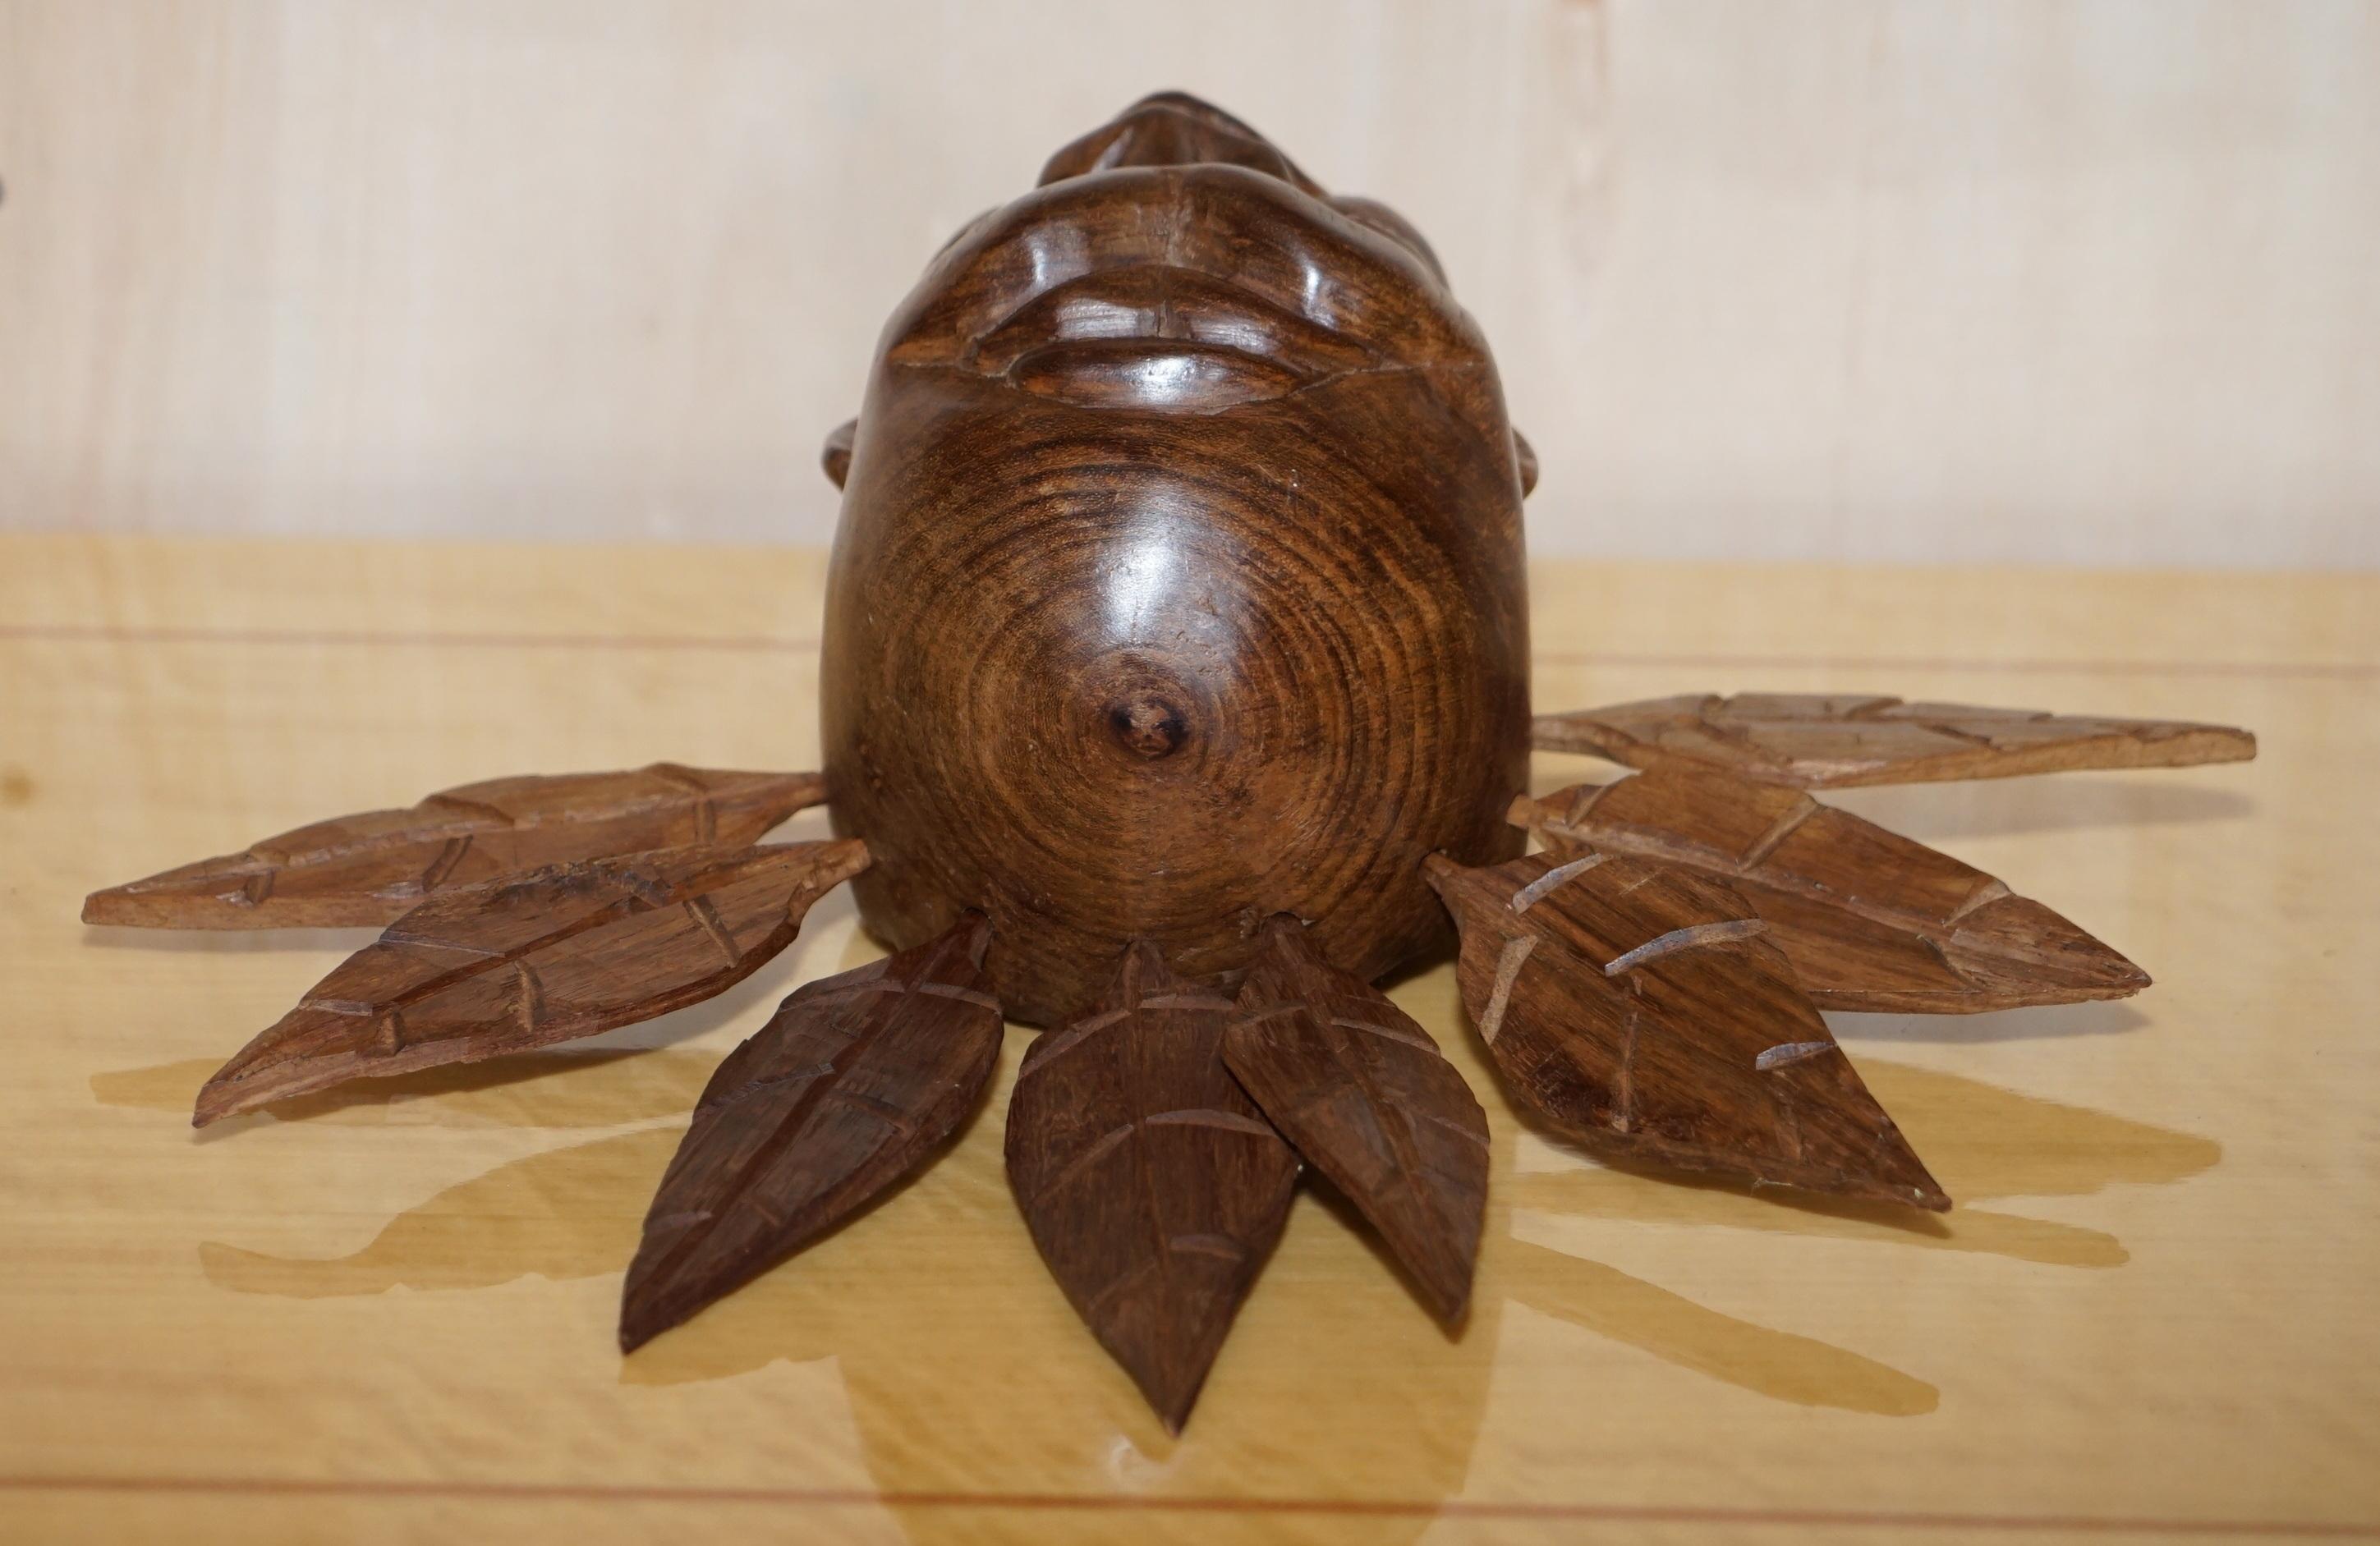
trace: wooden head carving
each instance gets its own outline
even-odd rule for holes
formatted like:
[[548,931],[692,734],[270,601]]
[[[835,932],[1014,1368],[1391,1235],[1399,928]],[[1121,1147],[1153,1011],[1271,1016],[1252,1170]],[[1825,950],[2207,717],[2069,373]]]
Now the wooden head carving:
[[[1017,1064],[1002,1141],[1018,1212],[1062,1290],[1171,1430],[1179,1431],[1311,1167],[1354,1204],[1434,1316],[1457,1325],[1470,1303],[1496,1132],[1456,1067],[1376,981],[1459,925],[1457,980],[1486,1061],[1537,1124],[1603,1156],[1930,1210],[1950,1202],[1828,1032],[1821,1009],[1943,1014],[2126,996],[2148,982],[2129,960],[1992,876],[1803,792],[1830,787],[2238,760],[2255,749],[2243,731],[1838,694],[1687,694],[1530,719],[1520,508],[1534,462],[1507,422],[1490,356],[1421,238],[1383,206],[1326,194],[1258,134],[1193,98],[1153,96],[1053,156],[1038,187],[960,231],[885,328],[858,421],[829,439],[827,470],[845,490],[823,646],[825,776],[685,767],[494,779],[307,827],[90,897],[87,922],[221,928],[390,924],[214,1074],[195,1103],[200,1125],[346,1083],[434,1069],[594,1035],[724,992],[787,945],[814,900],[850,879],[868,925],[899,953],[801,986],[714,1071],[654,1200],[622,1294],[621,1347],[630,1351],[840,1227],[946,1147],[993,1081],[1006,1016],[1052,1025]],[[1524,799],[1531,742],[1640,768],[1625,779]],[[788,814],[825,800],[839,840],[758,845]]]
[[847,455],[829,450],[846,491],[830,582],[823,664],[824,743],[837,831],[867,839],[875,862],[856,888],[866,924],[897,949],[931,938],[973,907],[992,919],[997,996],[1012,1017],[1044,1024],[1091,1000],[1129,941],[1153,938],[1184,974],[1235,983],[1269,914],[1295,913],[1335,964],[1375,977],[1449,933],[1418,864],[1433,851],[1481,864],[1519,852],[1505,809],[1525,784],[1530,729],[1519,457],[1489,352],[1419,236],[1383,205],[1327,195],[1258,134],[1196,99],[1164,93],[1057,152],[1035,190],[975,220],[949,243],[885,328]]

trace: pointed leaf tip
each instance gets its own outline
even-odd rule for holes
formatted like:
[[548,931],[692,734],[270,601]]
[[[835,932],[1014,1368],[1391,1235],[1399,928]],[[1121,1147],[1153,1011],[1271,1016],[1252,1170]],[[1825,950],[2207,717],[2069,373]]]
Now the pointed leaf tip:
[[1686,764],[1667,764],[1608,785],[1586,784],[1516,803],[1511,817],[1560,849],[1629,854],[1727,882],[1754,908],[1814,1001],[1824,1009],[1958,1014],[2127,996],[2148,984],[2139,967],[2058,914],[1954,858],[1800,792]]
[[806,912],[824,893],[867,866],[867,849],[857,839],[737,849],[696,846],[551,867],[444,894],[412,911],[319,983],[291,1012],[249,1043],[201,1088],[193,1110],[195,1126],[358,1079],[472,1061],[584,1037],[701,1001],[738,983],[792,942]]
[[1298,1162],[1222,1062],[1222,1036],[1232,1004],[1201,984],[1173,976],[1157,945],[1144,939],[1125,950],[1100,1000],[1037,1039],[1026,1057],[1008,1108],[1007,1175],[1038,1249],[1075,1310],[1131,1378],[1172,1433],[1184,1423],[1236,1313],[1279,1238],[1293,1191]]
[[1860,1080],[1749,905],[1727,884],[1624,854],[1583,864],[1554,852],[1464,872],[1445,888],[1463,938],[1457,977],[1490,1057],[1515,1099],[1570,1139],[1620,1158],[1737,1175],[1756,1181],[1935,1209],[1949,1202]]
[[696,844],[732,848],[751,844],[792,814],[826,799],[826,783],[819,774],[715,770],[659,762],[628,771],[498,779],[443,791],[407,809],[366,812],[320,822],[261,840],[242,852],[210,859],[90,894],[80,916],[89,924],[217,929],[385,925],[432,896],[540,866]]
[[1225,1059],[1232,1072],[1293,1147],[1353,1201],[1381,1235],[1432,1311],[1450,1324],[1461,1319],[1468,1305],[1488,1179],[1488,1132],[1484,1114],[1468,1086],[1424,1030],[1368,983],[1325,962],[1296,919],[1278,914],[1264,929],[1264,946],[1247,974],[1224,1038]]
[[981,965],[989,923],[971,913],[941,936],[906,952],[799,988],[715,1072],[650,1208],[640,1244],[623,1286],[620,1339],[624,1354],[685,1321],[829,1232],[903,1178],[932,1160],[976,1106],[999,1060],[1002,1021]]
[[1742,694],[1735,696],[1687,694],[1537,718],[1534,743],[1543,749],[1591,754],[1643,769],[1681,761],[1721,767],[1754,781],[1814,788],[2009,777],[2079,769],[2180,767],[2251,759],[2257,751],[2253,735],[2237,728],[2185,722],[2081,717],[1858,694]]

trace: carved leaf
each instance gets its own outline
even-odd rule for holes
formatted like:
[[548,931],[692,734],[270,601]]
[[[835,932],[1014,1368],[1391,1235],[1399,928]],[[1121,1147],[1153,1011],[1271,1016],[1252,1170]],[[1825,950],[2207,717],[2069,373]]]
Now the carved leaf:
[[1497,866],[1467,869],[1434,855],[1425,864],[1430,880],[1455,915],[1463,940],[1458,973],[1463,997],[1493,1060],[1517,1099],[1568,1137],[1617,1157],[1737,1175],[1802,1189],[1941,1209],[1949,1202],[1858,1078],[1750,906],[1725,883],[1632,856],[1537,854]]
[[1413,1276],[1433,1311],[1448,1323],[1460,1319],[1467,1306],[1487,1193],[1489,1136],[1484,1114],[1467,1084],[1424,1030],[1369,984],[1324,961],[1296,920],[1283,915],[1269,921],[1224,1036],[1225,1062],[1276,1129],[1363,1211]]
[[1295,1156],[1245,1095],[1222,1062],[1221,1043],[1231,1002],[1175,979],[1158,947],[1143,940],[1128,950],[1110,987],[1095,1006],[1036,1042],[1024,1060],[1009,1107],[1005,1153],[1010,1180],[1036,1244],[1071,1303],[1141,1389],[1170,1431],[1179,1431],[1235,1314],[1283,1227],[1298,1167]]
[[1715,765],[1746,779],[1803,789],[1994,778],[2079,769],[2179,767],[2250,759],[2256,753],[2254,736],[2242,730],[2194,723],[2088,718],[1861,695],[1749,694],[1728,696],[1689,694],[1536,719],[1534,743],[1542,749],[1591,754],[1642,769],[1680,761]]
[[1538,829],[1551,846],[1635,855],[1727,879],[1755,910],[1811,998],[1823,1009],[1959,1013],[2130,996],[2150,984],[2142,970],[2057,913],[1956,859],[1795,791],[1754,783],[1687,764],[1671,764],[1607,785],[1585,784],[1512,806],[1513,822]]
[[998,1062],[1002,1020],[982,966],[990,928],[974,913],[942,936],[907,952],[800,988],[715,1070],[652,1203],[624,1289],[619,1337],[624,1353],[679,1323],[823,1235],[931,1156],[974,1108]]
[[195,1126],[360,1077],[381,1077],[508,1054],[597,1033],[701,1001],[735,984],[790,944],[807,910],[823,894],[868,865],[864,843],[851,840],[736,849],[693,846],[540,869],[444,893],[413,910],[315,985],[294,1009],[250,1042],[200,1089]]
[[431,895],[537,866],[693,844],[741,847],[754,841],[795,812],[823,802],[826,788],[820,775],[717,771],[660,762],[638,770],[500,779],[431,794],[411,809],[369,812],[314,824],[259,842],[242,853],[211,859],[92,894],[84,904],[84,923],[138,926],[227,929],[381,925],[394,921]]

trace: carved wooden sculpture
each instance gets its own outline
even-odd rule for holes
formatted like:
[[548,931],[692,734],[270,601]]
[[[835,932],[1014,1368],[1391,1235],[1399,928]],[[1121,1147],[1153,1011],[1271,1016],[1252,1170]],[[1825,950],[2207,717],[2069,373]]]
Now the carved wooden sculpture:
[[207,860],[91,895],[81,914],[85,923],[192,928],[314,927],[391,924],[431,895],[535,867],[685,844],[748,845],[796,811],[824,801],[825,782],[819,775],[716,772],[661,763],[633,772],[493,779],[430,795],[410,809],[373,812],[322,822],[260,841],[239,854]]
[[1175,977],[1156,944],[1143,940],[1127,948],[1110,985],[1081,1015],[1037,1042],[1023,1059],[1009,1112],[1006,1158],[1013,1189],[1038,1247],[1075,1309],[1131,1375],[1168,1426],[1179,1430],[1234,1316],[1284,1225],[1298,1170],[1298,1160],[1225,1068],[1222,1036],[1234,1006],[1209,987]]
[[1467,1306],[1488,1184],[1488,1130],[1476,1099],[1428,1034],[1374,986],[1322,960],[1303,924],[1279,914],[1267,926],[1264,946],[1249,972],[1224,1038],[1225,1062],[1270,1122],[1377,1226],[1434,1312],[1450,1323],[1460,1321]]
[[[718,1070],[657,1196],[623,1297],[624,1348],[665,1331],[861,1211],[963,1127],[997,1062],[1000,1018],[1053,1027],[1025,1054],[1006,1126],[1016,1202],[1060,1287],[1171,1427],[1181,1425],[1283,1224],[1302,1159],[1369,1219],[1430,1311],[1458,1323],[1467,1301],[1488,1178],[1485,1115],[1430,1039],[1370,984],[1460,932],[1462,992],[1508,1093],[1549,1129],[1606,1155],[1929,1209],[1949,1204],[1818,1018],[1820,1007],[1952,1012],[2129,995],[2148,980],[2119,954],[1985,875],[1796,791],[1801,788],[2235,760],[2254,752],[2241,731],[1843,696],[1685,696],[1531,720],[1520,510],[1536,458],[1507,422],[1491,356],[1419,235],[1380,204],[1326,193],[1258,134],[1194,98],[1153,96],[1056,154],[1037,188],[958,232],[884,331],[859,417],[830,434],[822,461],[845,495],[825,621],[824,776],[685,769],[498,780],[310,827],[91,897],[88,922],[180,927],[389,925],[206,1085],[200,1123],[338,1083],[586,1036],[721,992],[789,941],[812,900],[846,877],[891,960],[802,988]],[[1644,771],[1525,800],[1531,738]],[[770,826],[827,794],[837,842],[754,848]]]
[[201,1088],[194,1118],[196,1126],[363,1076],[386,1076],[511,1053],[598,1033],[706,999],[741,981],[792,942],[802,916],[817,898],[867,866],[865,845],[847,840],[808,845],[678,848],[529,871],[443,893],[416,907],[312,988],[295,1009],[251,1041]]
[[1307,919],[1327,958],[1375,977],[1447,934],[1417,864],[1431,851],[1485,862],[1519,852],[1503,810],[1526,779],[1529,729],[1520,493],[1514,442],[1488,352],[1418,237],[1377,205],[1335,206],[1263,139],[1204,104],[1163,97],[1058,153],[1038,188],[962,230],[886,327],[851,450],[823,637],[823,728],[835,829],[867,839],[875,861],[856,892],[870,927],[902,948],[939,933],[964,906],[987,910],[998,939],[993,979],[1012,1018],[1053,1024],[1100,991],[1123,939],[1157,939],[1176,971],[1235,980],[1272,912]]
[[1811,997],[1823,1009],[1912,1012],[1968,1012],[2128,996],[2150,984],[2148,977],[2127,960],[2039,903],[2013,895],[2004,884],[1944,854],[1790,789],[1747,782],[1688,763],[1670,763],[1610,785],[1583,785],[1512,807],[1514,819],[1537,830],[1550,849],[1636,855],[1729,881],[1753,907]]
[[801,988],[714,1072],[652,1205],[624,1292],[620,1346],[630,1351],[832,1228],[929,1156],[972,1110],[994,1070],[1001,1042],[1000,1007],[984,988],[989,929],[980,914],[969,914],[939,938],[895,957]]
[[1640,769],[1692,761],[1728,769],[1746,779],[1801,789],[2009,777],[2066,770],[2178,767],[2252,758],[2254,740],[2247,731],[2212,725],[2060,716],[2037,711],[1904,702],[1899,698],[1839,694],[1747,694],[1735,695],[1692,694],[1542,718],[1535,723],[1535,743],[1548,749],[1589,753]]

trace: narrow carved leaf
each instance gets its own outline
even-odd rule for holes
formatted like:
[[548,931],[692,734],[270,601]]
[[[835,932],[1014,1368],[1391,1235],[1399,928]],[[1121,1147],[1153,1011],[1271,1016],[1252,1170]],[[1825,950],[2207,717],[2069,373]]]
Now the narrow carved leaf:
[[503,1055],[598,1033],[701,1001],[735,984],[790,944],[807,910],[829,889],[867,867],[865,845],[851,840],[734,849],[698,845],[540,869],[442,894],[413,910],[316,984],[294,1009],[254,1039],[200,1091],[195,1126],[361,1077],[381,1077]]
[[1231,1002],[1175,979],[1154,943],[1134,945],[1099,1003],[1035,1042],[1023,1063],[1009,1107],[1005,1153],[1011,1184],[1038,1248],[1075,1309],[1139,1386],[1169,1430],[1179,1432],[1233,1318],[1283,1227],[1298,1168],[1295,1157],[1223,1065],[1221,1044]]
[[1454,914],[1463,938],[1457,977],[1480,1034],[1514,1096],[1566,1136],[1617,1157],[1738,1175],[1796,1188],[1942,1209],[1949,1202],[1858,1078],[1751,907],[1725,883],[1635,857],[1590,853],[1535,855],[1493,867],[1466,869],[1437,855],[1426,862],[1429,879]]
[[1810,996],[1822,1009],[1960,1013],[2131,996],[2150,979],[2129,960],[2055,912],[1958,860],[1802,793],[1684,764],[1671,764],[1607,785],[1586,784],[1513,804],[1512,820],[1538,830],[1551,845],[1635,855],[1730,880],[1756,911]]
[[624,1289],[619,1340],[625,1353],[686,1319],[828,1232],[934,1153],[974,1107],[998,1062],[1002,1020],[982,966],[990,929],[980,914],[973,914],[938,938],[897,956],[805,986],[785,999],[769,1023],[735,1051],[714,1073],[654,1199]]
[[657,763],[638,770],[504,779],[466,785],[429,796],[409,809],[364,813],[313,824],[259,842],[242,853],[211,859],[92,894],[84,904],[84,923],[157,927],[232,929],[381,925],[394,921],[432,895],[533,867],[691,844],[747,846],[794,813],[826,798],[820,775],[722,771]]
[[2234,728],[2182,722],[2090,718],[1850,694],[1745,694],[1730,697],[1693,694],[1536,719],[1534,743],[1542,749],[1591,754],[1642,769],[1680,761],[1715,765],[1750,779],[1802,789],[1996,778],[2078,769],[2159,767],[2247,760],[2256,753],[2253,735]]
[[1468,1086],[1425,1031],[1372,985],[1322,960],[1295,919],[1282,915],[1269,922],[1260,952],[1250,968],[1224,1039],[1225,1061],[1256,1103],[1301,1155],[1331,1180],[1377,1227],[1441,1320],[1456,1321],[1467,1308],[1487,1192],[1489,1137],[1484,1114]]

